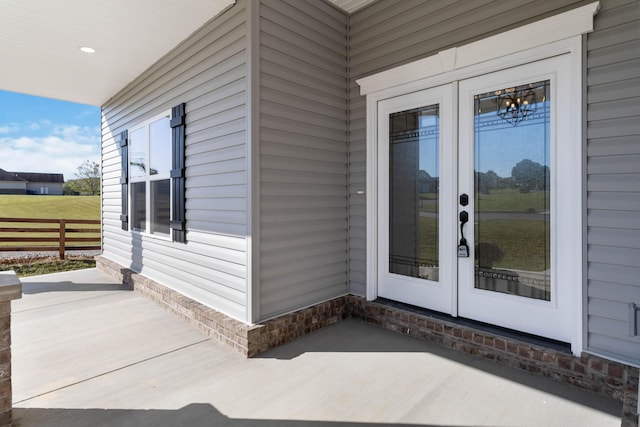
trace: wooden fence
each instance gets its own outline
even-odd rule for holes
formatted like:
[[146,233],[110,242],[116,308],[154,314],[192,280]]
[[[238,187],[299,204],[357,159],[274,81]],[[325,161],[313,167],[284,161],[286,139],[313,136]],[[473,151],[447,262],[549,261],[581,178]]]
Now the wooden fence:
[[31,252],[58,251],[61,260],[65,258],[65,252],[71,250],[101,250],[101,229],[88,227],[94,225],[100,225],[100,220],[50,219],[0,218],[0,252],[11,252],[26,251]]

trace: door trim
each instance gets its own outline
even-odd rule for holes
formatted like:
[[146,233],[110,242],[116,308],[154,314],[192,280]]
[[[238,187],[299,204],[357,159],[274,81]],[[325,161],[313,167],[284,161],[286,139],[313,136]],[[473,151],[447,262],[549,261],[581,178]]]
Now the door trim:
[[[378,102],[388,98],[453,82],[499,70],[516,65],[520,65],[566,53],[570,54],[571,82],[571,106],[570,117],[573,133],[563,148],[576,154],[576,164],[566,171],[568,175],[578,183],[577,187],[582,188],[583,177],[582,166],[582,69],[582,36],[578,35],[563,40],[515,53],[426,78],[416,77],[414,81],[397,86],[384,88],[377,92],[367,93],[366,100],[367,118],[366,133],[366,182],[367,188],[366,211],[366,298],[371,301],[378,297],[378,213],[378,185],[377,181],[378,159]],[[570,243],[571,249],[567,254],[567,264],[572,277],[564,277],[570,284],[573,297],[571,317],[572,321],[571,346],[573,354],[578,355],[583,351],[583,330],[584,318],[582,297],[584,288],[582,259],[583,247],[583,192],[579,191],[572,195],[571,200],[567,200],[565,206],[571,206],[570,210],[562,213],[574,219],[570,232],[573,237]],[[593,15],[599,7],[594,7]]]

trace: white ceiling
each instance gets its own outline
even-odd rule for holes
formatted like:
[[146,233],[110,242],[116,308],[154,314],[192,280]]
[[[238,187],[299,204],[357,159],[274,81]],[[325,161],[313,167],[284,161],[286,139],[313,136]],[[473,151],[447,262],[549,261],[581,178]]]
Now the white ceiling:
[[[234,0],[5,0],[0,0],[0,90],[5,90],[100,106],[169,51],[217,14],[234,4]],[[349,14],[376,0],[329,0]],[[97,53],[87,54],[79,51],[84,46],[94,48]]]
[[[100,106],[132,80],[215,15],[235,2],[234,0],[38,0],[0,0],[0,89]],[[85,54],[78,49],[84,46],[95,48],[96,54]]]

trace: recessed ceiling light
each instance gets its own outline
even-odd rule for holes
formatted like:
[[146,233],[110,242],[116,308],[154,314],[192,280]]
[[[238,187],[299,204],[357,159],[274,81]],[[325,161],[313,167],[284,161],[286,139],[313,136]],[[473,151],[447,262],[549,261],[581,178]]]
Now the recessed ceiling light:
[[85,53],[95,53],[96,51],[96,50],[90,47],[80,47],[80,50]]

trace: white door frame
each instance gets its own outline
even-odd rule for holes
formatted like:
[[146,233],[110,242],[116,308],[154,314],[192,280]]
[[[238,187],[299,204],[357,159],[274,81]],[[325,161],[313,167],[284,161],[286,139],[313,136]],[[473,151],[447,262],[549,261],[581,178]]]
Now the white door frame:
[[368,300],[377,299],[378,249],[378,188],[377,179],[378,157],[378,102],[393,97],[449,83],[517,65],[568,53],[571,61],[570,116],[573,133],[562,149],[573,153],[575,160],[565,171],[579,188],[567,202],[569,210],[561,213],[573,219],[567,233],[572,237],[568,243],[571,248],[563,259],[572,275],[568,279],[572,294],[572,332],[571,347],[574,354],[579,355],[583,348],[583,298],[582,255],[583,251],[582,234],[583,225],[582,196],[582,35],[593,31],[593,18],[599,8],[599,1],[591,4],[459,47],[449,49],[433,56],[358,80],[362,95],[366,95],[367,123],[367,157],[366,162],[367,204],[367,263],[366,272],[367,286],[366,295]]

